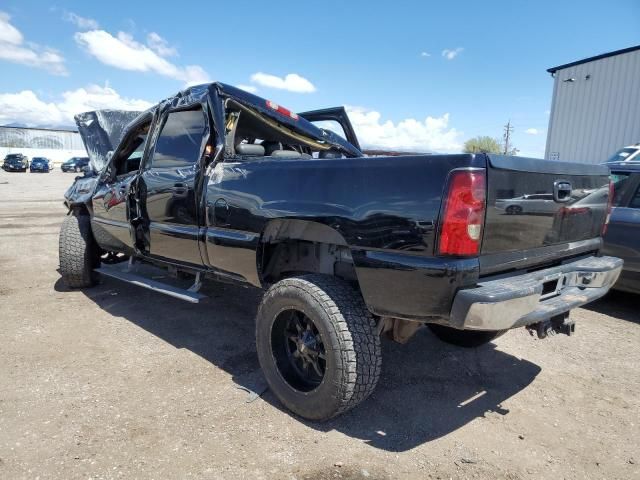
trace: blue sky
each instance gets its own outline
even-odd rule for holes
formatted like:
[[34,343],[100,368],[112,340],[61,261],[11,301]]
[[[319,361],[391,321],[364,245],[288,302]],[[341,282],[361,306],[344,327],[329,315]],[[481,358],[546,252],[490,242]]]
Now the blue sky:
[[302,2],[213,2],[158,2],[151,8],[139,2],[43,2],[2,0],[0,12],[0,122],[69,124],[72,114],[82,109],[108,108],[143,108],[183,88],[187,83],[215,80],[256,89],[258,94],[298,111],[345,104],[364,144],[382,147],[455,152],[467,138],[478,135],[502,136],[502,127],[510,118],[515,129],[514,143],[524,155],[543,156],[553,82],[546,68],[640,43],[640,1],[588,1],[406,2],[344,1]]

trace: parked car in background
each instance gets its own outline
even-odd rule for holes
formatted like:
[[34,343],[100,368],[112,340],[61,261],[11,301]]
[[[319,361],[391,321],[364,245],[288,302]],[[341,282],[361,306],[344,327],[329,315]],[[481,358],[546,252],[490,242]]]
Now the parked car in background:
[[6,171],[13,171],[26,172],[29,167],[29,161],[28,157],[20,153],[6,154],[3,164],[2,168]]
[[619,150],[611,157],[607,160],[606,164],[617,164],[623,162],[636,162],[640,163],[640,143],[625,147]]
[[61,165],[62,172],[74,172],[78,173],[82,171],[84,167],[89,165],[89,157],[73,157],[68,160]]
[[613,288],[634,293],[640,293],[640,162],[633,164],[623,161],[614,164],[610,164],[611,176],[615,188],[614,206],[604,240],[604,246],[603,253],[607,255],[614,255],[624,260],[623,270],[619,279]]
[[549,214],[555,212],[556,206],[552,193],[539,193],[535,194],[528,194],[513,198],[507,199],[496,199],[496,208],[504,211],[508,214]]
[[52,168],[50,160],[44,157],[34,157],[32,160],[29,168],[31,173],[40,172],[45,173],[49,173]]

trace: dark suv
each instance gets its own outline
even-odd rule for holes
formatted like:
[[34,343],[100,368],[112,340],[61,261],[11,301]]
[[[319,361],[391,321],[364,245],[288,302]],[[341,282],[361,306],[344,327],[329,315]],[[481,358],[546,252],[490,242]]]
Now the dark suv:
[[640,162],[632,162],[622,161],[607,163],[611,171],[611,178],[615,185],[615,193],[609,226],[604,237],[604,245],[603,252],[608,255],[614,255],[624,260],[624,266],[619,279],[613,288],[624,291],[640,294]]
[[26,172],[29,167],[29,161],[28,157],[22,154],[19,153],[15,154],[10,154],[6,155],[2,168],[7,172],[11,171],[15,171]]
[[30,172],[33,173],[37,172],[48,173],[51,171],[51,165],[50,160],[44,157],[34,157],[31,162],[30,167]]
[[82,171],[84,167],[89,165],[89,157],[73,157],[68,160],[61,165],[62,172],[74,172],[78,173]]

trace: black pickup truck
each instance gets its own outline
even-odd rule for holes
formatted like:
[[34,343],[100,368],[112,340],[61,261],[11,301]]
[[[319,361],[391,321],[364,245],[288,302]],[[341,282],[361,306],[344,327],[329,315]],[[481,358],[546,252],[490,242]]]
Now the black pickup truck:
[[[403,343],[426,324],[444,341],[470,348],[491,341],[509,329],[526,326],[543,338],[551,331],[573,332],[568,311],[603,296],[618,277],[623,261],[601,255],[601,236],[612,202],[607,167],[478,154],[364,157],[344,108],[333,108],[297,114],[275,103],[220,82],[188,88],[145,112],[98,111],[75,117],[95,170],[77,179],[64,196],[68,213],[60,234],[60,269],[64,283],[73,288],[90,287],[100,273],[192,302],[202,300],[201,283],[207,278],[250,285],[266,290],[256,318],[256,341],[259,359],[270,388],[289,409],[306,418],[321,420],[336,416],[361,402],[373,392],[381,372],[381,334]],[[552,205],[544,210],[524,209],[518,215],[500,208],[500,200],[551,193]]]

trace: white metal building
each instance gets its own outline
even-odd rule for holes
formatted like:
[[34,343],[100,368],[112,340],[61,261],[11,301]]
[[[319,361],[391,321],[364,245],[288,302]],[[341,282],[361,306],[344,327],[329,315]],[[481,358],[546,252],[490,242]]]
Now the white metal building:
[[58,165],[74,156],[87,156],[82,140],[78,132],[71,130],[36,128],[20,127],[0,126],[0,162],[8,153],[22,153],[30,158],[37,157],[45,157],[50,159],[54,165]]
[[570,161],[595,164],[604,162],[622,147],[640,142],[640,45],[588,58],[548,69],[554,78],[554,87],[547,138],[545,159]]

